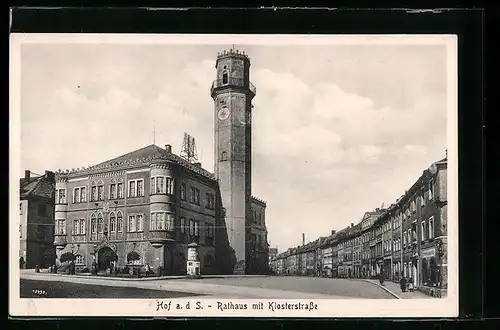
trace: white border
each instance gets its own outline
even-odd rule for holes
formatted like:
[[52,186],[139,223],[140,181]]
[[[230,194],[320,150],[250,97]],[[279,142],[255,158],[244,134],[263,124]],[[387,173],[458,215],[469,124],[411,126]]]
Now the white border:
[[[137,316],[171,317],[176,316],[205,317],[209,316],[228,317],[422,317],[458,317],[458,152],[457,91],[458,79],[457,68],[457,37],[453,35],[358,35],[354,36],[332,35],[226,35],[175,35],[77,34],[11,34],[10,80],[10,172],[9,217],[10,221],[9,268],[9,313],[13,316]],[[18,205],[19,179],[22,175],[22,170],[19,166],[21,146],[20,133],[20,99],[21,45],[29,43],[58,44],[64,43],[91,44],[103,43],[114,44],[217,44],[224,48],[231,44],[286,45],[362,44],[367,45],[412,45],[421,44],[436,45],[441,44],[447,47],[447,132],[448,168],[448,298],[413,300],[331,299],[315,299],[319,309],[315,311],[299,311],[295,310],[271,312],[266,307],[263,311],[254,310],[217,312],[217,309],[156,311],[156,300],[148,299],[141,300],[129,299],[23,299],[19,299],[19,270],[17,266],[18,259],[19,242],[17,229],[19,220]],[[195,298],[189,299],[170,299],[174,302],[183,303],[200,301],[204,304],[214,303],[214,298]],[[232,303],[240,301],[249,304],[262,300],[267,307],[267,299],[232,299]],[[228,299],[216,299],[228,303]],[[293,299],[285,302],[294,303]],[[310,300],[299,300],[305,303]]]

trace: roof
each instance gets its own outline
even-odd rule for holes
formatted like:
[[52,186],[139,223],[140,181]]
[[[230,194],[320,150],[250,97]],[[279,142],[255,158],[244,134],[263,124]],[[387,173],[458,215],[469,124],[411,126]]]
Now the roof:
[[36,176],[32,177],[28,180],[24,178],[20,179],[20,199],[26,199],[34,196],[42,198],[50,199],[54,198],[55,184],[54,182],[50,182],[45,176]]
[[215,180],[214,174],[196,165],[173,153],[153,144],[125,154],[89,167],[80,169],[73,170],[59,171],[58,174],[63,174],[75,176],[84,175],[105,171],[123,169],[138,166],[145,166],[152,162],[159,160],[163,160],[176,163],[192,171],[210,179]]

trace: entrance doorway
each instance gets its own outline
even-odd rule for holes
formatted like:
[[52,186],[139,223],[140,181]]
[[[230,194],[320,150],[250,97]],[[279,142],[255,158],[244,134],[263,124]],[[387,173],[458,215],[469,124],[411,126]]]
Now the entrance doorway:
[[117,261],[118,259],[116,253],[109,247],[106,246],[101,248],[98,252],[98,270],[105,270],[111,267],[111,263]]

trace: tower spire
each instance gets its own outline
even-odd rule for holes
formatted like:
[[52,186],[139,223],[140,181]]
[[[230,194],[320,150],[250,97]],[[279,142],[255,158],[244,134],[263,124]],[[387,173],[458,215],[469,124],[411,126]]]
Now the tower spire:
[[156,134],[155,127],[155,119],[153,122],[153,144],[155,144],[155,132]]

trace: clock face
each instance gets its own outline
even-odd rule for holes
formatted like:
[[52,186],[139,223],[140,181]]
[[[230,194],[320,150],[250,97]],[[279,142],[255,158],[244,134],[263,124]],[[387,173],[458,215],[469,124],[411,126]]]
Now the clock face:
[[218,117],[220,120],[224,120],[228,118],[229,116],[229,109],[226,107],[222,107],[224,108],[219,109],[218,113]]

